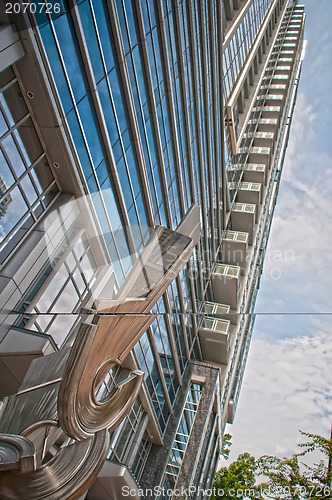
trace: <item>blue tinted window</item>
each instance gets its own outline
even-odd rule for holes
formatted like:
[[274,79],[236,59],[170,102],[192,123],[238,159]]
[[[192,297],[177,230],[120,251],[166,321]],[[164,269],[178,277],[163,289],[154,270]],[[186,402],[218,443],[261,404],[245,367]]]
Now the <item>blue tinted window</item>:
[[104,71],[101,56],[99,47],[94,26],[92,20],[92,15],[90,6],[88,2],[84,2],[78,7],[81,20],[84,32],[85,40],[86,40],[92,66],[96,82],[99,82],[104,75]]
[[10,136],[9,136],[4,139],[2,144],[6,151],[6,153],[8,157],[12,167],[18,177],[24,173],[26,169],[15,143],[12,137]]
[[48,58],[57,87],[65,113],[72,109],[73,105],[68,86],[55,42],[53,34],[50,25],[46,25],[40,29],[44,44],[48,54]]
[[113,69],[109,75],[109,79],[112,91],[113,100],[115,105],[117,117],[119,122],[120,129],[121,135],[127,127],[127,123],[124,104],[121,92],[121,86],[115,69]]
[[106,66],[108,72],[112,70],[115,64],[114,61],[113,52],[110,40],[111,32],[108,22],[108,17],[107,6],[104,0],[92,0],[94,10],[101,43],[103,51],[104,58]]
[[80,55],[77,43],[72,34],[72,30],[66,15],[64,15],[54,21],[54,25],[63,57],[66,69],[76,102],[79,102],[82,97],[86,94],[86,90],[81,70],[80,62],[79,61]]
[[119,137],[117,126],[112,104],[106,79],[103,79],[98,85],[98,90],[101,102],[101,106],[104,112],[104,116],[111,144],[113,146]]
[[78,121],[76,114],[73,109],[67,116],[67,118],[70,129],[80,161],[82,168],[86,178],[89,178],[92,172],[92,168],[91,164],[84,141],[83,137]]
[[84,132],[89,146],[90,154],[92,158],[94,165],[98,165],[103,159],[103,154],[98,134],[97,127],[88,97],[85,97],[78,105],[78,109],[80,117],[82,121]]
[[6,132],[8,131],[8,127],[3,115],[3,114],[0,109],[0,136],[1,136]]

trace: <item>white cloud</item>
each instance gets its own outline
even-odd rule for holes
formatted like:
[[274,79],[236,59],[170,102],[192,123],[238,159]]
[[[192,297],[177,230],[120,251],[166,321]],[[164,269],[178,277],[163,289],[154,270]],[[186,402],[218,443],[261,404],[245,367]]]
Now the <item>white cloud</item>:
[[317,112],[307,97],[300,93],[297,100],[288,149],[284,166],[278,199],[272,224],[270,240],[267,248],[262,279],[263,289],[259,295],[258,304],[264,304],[263,310],[296,310],[332,311],[331,298],[327,291],[332,281],[332,220],[331,216],[332,168],[332,155],[329,148],[319,147],[316,128]]
[[297,444],[301,439],[298,429],[329,436],[332,410],[332,372],[330,368],[332,364],[332,336],[326,332],[320,332],[315,338],[303,337],[280,340],[273,342],[262,340],[253,341],[234,425],[228,426],[228,430],[233,436],[231,460],[235,459],[240,452],[249,451],[257,457],[264,454],[277,454],[281,456],[290,456],[297,451]]

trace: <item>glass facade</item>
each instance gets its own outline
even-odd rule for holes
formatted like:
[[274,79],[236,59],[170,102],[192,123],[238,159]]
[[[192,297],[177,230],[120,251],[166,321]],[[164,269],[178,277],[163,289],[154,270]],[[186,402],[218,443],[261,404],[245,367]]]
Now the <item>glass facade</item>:
[[226,100],[237,78],[242,67],[246,60],[256,36],[260,25],[271,2],[268,0],[254,0],[250,6],[239,26],[227,45],[227,46],[223,52],[223,92],[224,100]]
[[[284,116],[290,112],[298,65],[302,24],[288,41],[288,53],[293,54],[293,67],[275,123],[270,123],[266,101],[274,84],[294,6],[288,9],[286,0],[239,1],[239,8],[226,18],[224,8],[234,2],[212,2],[208,0],[60,0],[59,9],[28,11],[26,18],[33,41],[29,46],[22,35],[26,61],[37,59],[38,78],[45,81],[46,104],[58,116],[62,135],[58,147],[66,152],[67,163],[58,169],[43,122],[38,121],[35,100],[29,96],[29,84],[36,74],[23,75],[19,61],[0,72],[0,248],[5,318],[0,326],[0,347],[13,333],[49,340],[55,352],[71,348],[79,328],[86,321],[97,324],[99,292],[103,300],[112,301],[122,286],[134,285],[131,274],[151,235],[151,229],[161,225],[179,232],[194,204],[199,205],[200,237],[189,258],[151,310],[156,317],[137,342],[121,368],[116,367],[99,380],[93,396],[102,406],[134,370],[144,372],[142,386],[131,409],[112,433],[108,461],[131,469],[132,477],[147,487],[159,485],[169,490],[188,481],[202,488],[210,486],[217,465],[223,429],[232,416],[237,403],[254,321],[248,321],[245,312],[253,310],[281,169],[287,126]],[[198,456],[185,453],[197,427],[203,430],[195,444]],[[76,198],[89,207],[89,221],[84,227],[80,205],[71,204]],[[231,277],[219,270],[237,267]],[[259,197],[254,199],[252,184],[258,185]],[[268,72],[264,73],[264,63],[270,57]],[[19,389],[18,379],[8,392]],[[51,243],[46,250],[43,241],[48,237]],[[216,329],[219,318],[225,329]],[[86,500],[97,500],[89,492]]]
[[29,230],[45,213],[59,193],[59,189],[50,167],[36,130],[33,118],[24,100],[21,88],[13,69],[10,67],[0,73],[0,177],[1,181],[0,188],[0,219],[0,239],[1,263],[3,263],[16,246]]
[[174,441],[170,453],[164,476],[161,485],[167,492],[161,497],[168,500],[173,496],[166,493],[169,491],[173,491],[176,483],[186,450],[190,436],[202,392],[202,386],[196,383],[192,383],[190,386],[182,414],[180,418],[178,427]]

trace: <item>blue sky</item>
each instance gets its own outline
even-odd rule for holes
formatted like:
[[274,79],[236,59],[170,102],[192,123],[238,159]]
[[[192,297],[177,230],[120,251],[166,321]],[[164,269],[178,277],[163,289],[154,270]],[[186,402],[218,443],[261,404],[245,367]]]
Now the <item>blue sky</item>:
[[[305,37],[307,45],[289,143],[257,302],[255,312],[268,313],[332,313],[332,119],[331,95],[332,85],[332,0],[307,0]],[[257,316],[244,382],[234,424],[226,428],[233,436],[231,460],[236,459],[238,454],[247,450],[256,456],[269,453],[288,457],[296,451],[296,445],[300,440],[299,429],[329,436],[332,417],[332,315],[275,315]]]

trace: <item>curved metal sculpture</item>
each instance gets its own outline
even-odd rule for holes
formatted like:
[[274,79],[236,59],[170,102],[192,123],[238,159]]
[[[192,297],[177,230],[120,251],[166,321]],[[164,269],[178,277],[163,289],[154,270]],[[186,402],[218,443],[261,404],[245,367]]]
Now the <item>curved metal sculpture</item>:
[[[112,307],[105,315],[99,317],[97,325],[83,323],[80,328],[66,366],[59,389],[58,404],[58,416],[61,427],[71,437],[77,439],[84,439],[106,427],[111,431],[120,423],[132,406],[137,396],[142,382],[143,372],[137,370],[132,372],[130,377],[117,386],[113,395],[105,401],[99,402],[95,396],[96,391],[100,383],[109,371],[116,365],[121,365],[123,361],[124,344],[132,334],[147,329],[154,319],[154,315],[131,316],[117,315]],[[118,331],[118,335],[113,334]]]
[[0,471],[3,470],[19,469],[21,473],[31,472],[36,470],[36,464],[35,447],[33,443],[28,439],[19,435],[14,435],[0,434]]
[[0,500],[78,500],[94,481],[106,459],[109,449],[109,432],[118,426],[130,410],[137,396],[145,374],[139,370],[132,371],[127,378],[115,383],[109,396],[100,402],[96,395],[99,386],[106,375],[115,366],[120,366],[139,339],[155,319],[151,309],[189,259],[193,249],[199,238],[199,210],[197,206],[193,206],[176,232],[160,227],[155,230],[119,293],[116,301],[95,300],[92,310],[84,311],[87,317],[80,327],[72,346],[33,361],[17,394],[7,397],[0,408],[0,452]]
[[94,434],[91,438],[81,441],[76,441],[60,449],[56,455],[36,470],[24,473],[20,470],[12,470],[1,473],[0,490],[0,499],[5,500],[23,499],[28,500],[77,500],[91,486],[103,466],[109,450],[109,432],[105,429]]

